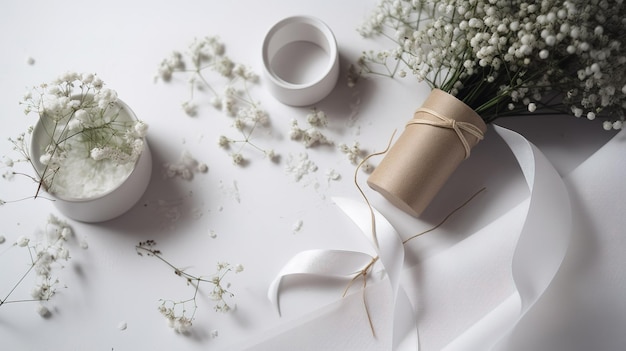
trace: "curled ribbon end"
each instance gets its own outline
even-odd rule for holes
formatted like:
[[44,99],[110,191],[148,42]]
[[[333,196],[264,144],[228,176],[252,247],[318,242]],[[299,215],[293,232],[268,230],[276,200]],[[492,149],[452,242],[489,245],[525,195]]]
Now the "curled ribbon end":
[[268,289],[268,300],[269,298],[271,304],[273,305],[277,312],[280,318],[281,314],[279,299],[279,291],[280,285],[282,278],[283,277],[279,276],[271,283]]

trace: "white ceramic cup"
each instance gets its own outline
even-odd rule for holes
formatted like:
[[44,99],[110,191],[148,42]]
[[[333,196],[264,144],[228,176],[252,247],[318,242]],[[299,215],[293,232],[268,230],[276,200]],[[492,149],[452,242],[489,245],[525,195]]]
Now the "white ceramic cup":
[[[72,219],[83,222],[93,223],[106,221],[117,217],[127,212],[137,203],[144,193],[150,181],[152,170],[152,156],[147,142],[144,137],[144,147],[132,170],[125,180],[118,186],[105,193],[94,197],[84,198],[70,198],[53,194],[49,194],[54,200],[55,207],[64,215]],[[39,158],[46,146],[42,142],[42,127],[39,120],[32,132],[31,151],[33,166],[41,172],[44,166],[39,162]],[[118,99],[117,103],[131,119],[137,120],[136,116],[127,104]]]
[[[339,74],[339,61],[337,45],[334,35],[328,26],[319,19],[308,16],[296,16],[283,19],[274,25],[266,34],[263,44],[262,53],[265,75],[269,83],[269,87],[271,94],[284,104],[294,106],[305,106],[315,104],[327,96],[335,87]],[[311,66],[315,66],[314,72],[310,72]],[[309,72],[298,72],[298,70],[309,70]]]

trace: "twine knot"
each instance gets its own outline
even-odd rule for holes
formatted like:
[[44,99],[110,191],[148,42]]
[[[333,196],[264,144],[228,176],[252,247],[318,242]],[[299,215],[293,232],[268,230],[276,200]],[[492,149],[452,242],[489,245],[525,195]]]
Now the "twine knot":
[[471,123],[467,122],[459,122],[443,115],[431,109],[421,107],[414,113],[423,112],[435,117],[440,120],[436,121],[415,117],[407,123],[407,125],[418,124],[428,125],[437,127],[450,129],[454,130],[463,146],[465,150],[465,160],[470,156],[471,147],[463,131],[475,137],[479,140],[483,140],[484,136],[483,132],[478,127]]

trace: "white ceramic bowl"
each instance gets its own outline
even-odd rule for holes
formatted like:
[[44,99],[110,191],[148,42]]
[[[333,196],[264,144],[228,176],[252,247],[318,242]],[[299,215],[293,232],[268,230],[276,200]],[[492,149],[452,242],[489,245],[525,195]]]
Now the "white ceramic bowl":
[[[50,194],[57,209],[64,215],[74,220],[93,223],[106,221],[117,217],[128,211],[137,203],[144,193],[150,181],[152,170],[152,156],[146,140],[144,138],[144,148],[127,178],[118,186],[100,195],[87,198],[73,198]],[[40,156],[45,148],[47,141],[40,122],[37,122],[33,130],[30,150],[34,167],[41,173],[44,167],[39,161]],[[123,101],[117,100],[118,104],[133,120],[137,120],[136,115]]]
[[[283,19],[274,25],[268,32],[263,42],[262,55],[265,75],[269,83],[270,92],[280,101],[285,104],[295,106],[305,106],[317,103],[329,94],[335,86],[339,75],[339,61],[337,45],[334,35],[328,26],[319,19],[308,16],[296,16]],[[315,58],[322,60],[319,71],[313,76],[304,81],[292,81],[281,72],[281,67],[276,65],[274,61],[281,54],[281,50],[294,43],[306,43],[311,44],[323,50],[325,54],[323,58]],[[303,61],[299,63],[309,64],[310,57],[301,57],[302,52],[291,52],[292,57],[283,58],[288,64],[290,60]]]

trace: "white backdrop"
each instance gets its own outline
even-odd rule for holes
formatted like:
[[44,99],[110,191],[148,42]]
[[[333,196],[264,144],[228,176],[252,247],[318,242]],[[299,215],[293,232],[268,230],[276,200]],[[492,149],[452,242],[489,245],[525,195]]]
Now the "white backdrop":
[[[341,300],[346,281],[296,277],[282,286],[280,318],[266,297],[269,284],[293,255],[308,249],[340,249],[372,252],[368,241],[332,201],[333,196],[361,200],[352,180],[354,167],[336,147],[305,148],[288,137],[290,122],[295,117],[303,126],[309,109],[282,106],[267,91],[263,80],[250,91],[270,116],[272,127],[254,134],[254,141],[276,150],[281,159],[273,164],[251,149],[244,150],[250,161],[245,167],[233,165],[227,153],[216,145],[219,134],[237,135],[230,118],[205,105],[191,118],[179,107],[189,94],[185,79],[154,83],[158,65],[173,50],[184,50],[193,39],[215,34],[225,43],[227,55],[261,73],[261,46],[265,32],[280,19],[299,14],[315,15],[331,26],[339,46],[342,72],[336,90],[314,107],[327,113],[330,123],[325,130],[336,145],[358,141],[366,152],[383,150],[394,130],[402,127],[426,96],[428,88],[411,80],[369,79],[351,89],[346,86],[345,70],[363,50],[379,48],[381,44],[361,38],[355,30],[375,4],[371,1],[134,1],[83,2],[69,0],[53,1],[8,1],[0,6],[2,61],[0,68],[0,156],[16,157],[6,139],[16,136],[35,120],[24,116],[18,103],[27,87],[51,80],[67,70],[95,72],[150,126],[148,141],[154,157],[153,176],[147,191],[136,207],[120,218],[101,224],[70,223],[78,240],[89,244],[86,250],[71,242],[71,261],[57,273],[63,286],[47,305],[53,313],[48,319],[36,315],[34,302],[0,305],[0,344],[7,350],[131,350],[143,349],[387,350],[392,334],[391,302],[385,281],[372,281],[366,295],[377,337],[372,337],[359,290]],[[475,148],[430,207],[418,220],[399,212],[368,188],[367,195],[403,238],[433,226],[483,185],[488,190],[437,230],[407,244],[403,281],[410,299],[423,350],[480,349],[503,336],[504,329],[478,323],[494,311],[501,311],[500,320],[517,320],[516,290],[511,277],[511,262],[529,201],[528,189],[518,163],[504,141],[490,128],[486,139]],[[509,350],[615,349],[625,341],[618,327],[625,325],[624,216],[624,133],[616,135],[603,131],[600,124],[568,117],[537,117],[497,122],[520,133],[542,151],[566,183],[574,217],[569,250],[553,283],[515,331]],[[165,258],[195,274],[211,274],[219,260],[245,266],[243,273],[229,276],[237,310],[225,314],[213,312],[209,299],[200,297],[192,332],[181,336],[168,327],[157,309],[159,299],[187,299],[194,290],[157,259],[137,256],[134,245],[149,238],[156,241]],[[59,215],[51,202],[39,198],[0,206],[0,233],[6,240],[0,247],[0,295],[2,299],[28,267],[28,255],[12,244],[22,235],[36,237],[50,213]],[[184,151],[209,166],[208,174],[196,174],[192,181],[163,177],[163,164],[177,162]],[[32,183],[21,177],[0,181],[0,198],[5,201],[31,195]],[[289,160],[305,153],[318,167],[297,182],[285,169]],[[27,297],[34,281],[29,275],[13,295]],[[331,181],[326,173],[333,169],[342,177]]]

